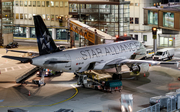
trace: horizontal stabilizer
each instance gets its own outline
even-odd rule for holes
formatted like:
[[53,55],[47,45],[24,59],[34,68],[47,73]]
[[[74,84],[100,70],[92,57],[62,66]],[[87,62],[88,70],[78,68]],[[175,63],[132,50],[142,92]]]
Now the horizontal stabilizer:
[[6,58],[20,61],[23,63],[26,63],[31,62],[31,58],[18,57],[14,56],[3,56],[1,57]]

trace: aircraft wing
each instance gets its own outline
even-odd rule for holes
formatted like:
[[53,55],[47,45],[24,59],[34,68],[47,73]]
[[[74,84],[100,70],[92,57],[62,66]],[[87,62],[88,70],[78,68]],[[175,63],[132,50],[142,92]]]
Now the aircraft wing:
[[134,64],[134,63],[138,64],[147,63],[153,66],[153,65],[166,64],[177,64],[177,68],[179,66],[179,62],[166,62],[152,61],[142,60],[138,60],[124,59],[116,59],[118,60],[114,60],[106,64],[107,66],[114,65],[127,64]]
[[2,58],[6,58],[20,61],[23,63],[31,62],[31,58],[20,57],[12,56],[2,56]]
[[24,51],[14,50],[10,50],[6,49],[6,54],[8,51],[12,52],[25,53],[31,53],[35,55],[39,55],[39,53],[38,52],[28,51]]

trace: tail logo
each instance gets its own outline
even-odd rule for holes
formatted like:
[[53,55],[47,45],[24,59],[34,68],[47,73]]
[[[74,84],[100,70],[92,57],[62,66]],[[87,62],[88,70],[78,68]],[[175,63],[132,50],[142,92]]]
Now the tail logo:
[[50,38],[52,38],[48,35],[47,35],[46,31],[45,31],[42,37],[41,39],[40,37],[40,41],[42,45],[42,49],[44,50],[45,49],[49,49],[50,51]]

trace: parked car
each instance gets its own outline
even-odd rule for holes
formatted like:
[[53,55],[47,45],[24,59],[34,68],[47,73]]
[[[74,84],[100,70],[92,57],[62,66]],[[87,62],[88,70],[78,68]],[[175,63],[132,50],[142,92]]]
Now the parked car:
[[146,54],[145,59],[150,58],[152,58],[154,54],[154,53],[153,49],[146,49]]
[[11,43],[7,44],[6,48],[14,48],[18,47],[18,43],[16,42],[9,42]]

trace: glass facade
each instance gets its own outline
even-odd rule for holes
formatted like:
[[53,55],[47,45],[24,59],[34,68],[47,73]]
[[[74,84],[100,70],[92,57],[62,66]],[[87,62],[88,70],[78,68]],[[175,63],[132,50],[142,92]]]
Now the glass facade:
[[148,11],[148,24],[157,25],[158,25],[158,12]]
[[56,39],[63,40],[68,40],[68,31],[67,33],[66,29],[56,29]]
[[26,37],[26,27],[14,27],[13,36],[22,37]]
[[165,27],[169,27],[174,28],[174,13],[168,12],[163,12],[163,26]]
[[122,36],[126,33],[128,36],[129,34],[129,26],[130,22],[129,17],[129,8],[130,2],[125,2],[121,3],[121,2],[118,4],[113,4],[115,5],[109,4],[93,4],[79,3],[81,4],[73,3],[69,3],[69,13],[77,13],[79,16],[79,20],[88,25],[98,29],[105,32],[106,30],[108,34],[115,37],[117,35]]
[[163,37],[159,37],[159,46],[162,47],[173,47],[173,43],[174,39],[171,37],[165,37],[161,36]]
[[2,2],[2,26],[3,28],[2,33],[9,34],[9,33],[13,33],[13,2]]

